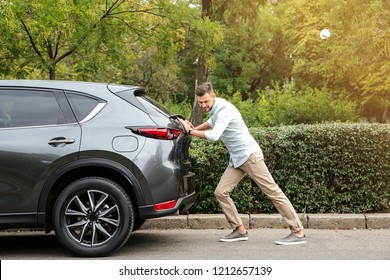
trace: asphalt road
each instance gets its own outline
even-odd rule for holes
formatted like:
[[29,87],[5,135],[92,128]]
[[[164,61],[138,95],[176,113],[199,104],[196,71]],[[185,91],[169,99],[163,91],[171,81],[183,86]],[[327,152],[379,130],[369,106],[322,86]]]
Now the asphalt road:
[[[291,246],[274,245],[274,240],[289,234],[287,229],[253,229],[249,231],[249,241],[229,243],[218,242],[218,237],[230,232],[226,230],[201,230],[181,229],[179,230],[141,230],[134,233],[123,247],[108,257],[98,259],[109,260],[390,260],[390,229],[374,230],[324,230],[306,229],[307,244]],[[46,235],[41,232],[0,232],[0,260],[75,260],[82,259],[73,255],[63,248],[53,234]]]

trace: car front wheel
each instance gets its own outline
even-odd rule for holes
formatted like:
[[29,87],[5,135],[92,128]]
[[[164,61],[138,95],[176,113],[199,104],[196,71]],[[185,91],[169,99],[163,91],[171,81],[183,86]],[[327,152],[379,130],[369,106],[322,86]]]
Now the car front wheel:
[[125,190],[114,182],[103,178],[95,177],[90,177],[78,180],[66,187],[59,196],[54,206],[53,212],[54,226],[57,238],[65,247],[80,256],[93,257],[104,256],[109,254],[123,245],[129,237],[134,227],[134,212],[131,200]]

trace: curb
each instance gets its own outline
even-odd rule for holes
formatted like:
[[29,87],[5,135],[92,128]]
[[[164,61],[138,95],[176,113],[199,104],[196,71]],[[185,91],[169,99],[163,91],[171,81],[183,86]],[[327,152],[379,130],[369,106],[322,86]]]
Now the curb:
[[[298,214],[305,229],[337,229],[341,230],[364,229],[390,229],[390,213],[375,213],[371,214]],[[178,215],[159,218],[149,219],[145,223],[140,229],[144,230],[149,229],[225,229],[230,227],[223,214],[190,214],[188,215]],[[280,214],[240,214],[241,218],[245,226],[250,229],[263,228],[288,228],[287,224],[285,223]]]

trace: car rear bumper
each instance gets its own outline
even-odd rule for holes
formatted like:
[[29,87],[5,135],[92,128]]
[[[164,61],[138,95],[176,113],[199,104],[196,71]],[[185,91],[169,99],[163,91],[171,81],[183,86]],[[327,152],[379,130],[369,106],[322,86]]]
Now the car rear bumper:
[[151,205],[139,207],[139,217],[141,220],[146,219],[154,218],[171,215],[176,213],[178,212],[182,212],[188,210],[194,203],[196,199],[196,195],[195,191],[183,197],[179,198],[176,202],[175,206],[173,208],[162,210],[155,210],[155,206]]

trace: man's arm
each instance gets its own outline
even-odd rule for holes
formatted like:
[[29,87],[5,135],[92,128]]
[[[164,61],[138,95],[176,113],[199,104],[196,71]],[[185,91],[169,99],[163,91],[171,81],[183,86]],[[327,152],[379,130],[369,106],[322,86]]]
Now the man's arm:
[[210,126],[208,122],[205,122],[200,125],[196,127],[192,127],[194,126],[188,121],[185,121],[179,118],[178,119],[183,125],[187,133],[189,132],[190,128],[193,128],[191,132],[191,135],[194,136],[204,139],[205,137],[205,130],[211,129],[210,128]]
[[200,125],[196,127],[194,127],[194,130],[201,130],[201,131],[210,129],[211,128],[208,122],[207,121],[205,122]]

